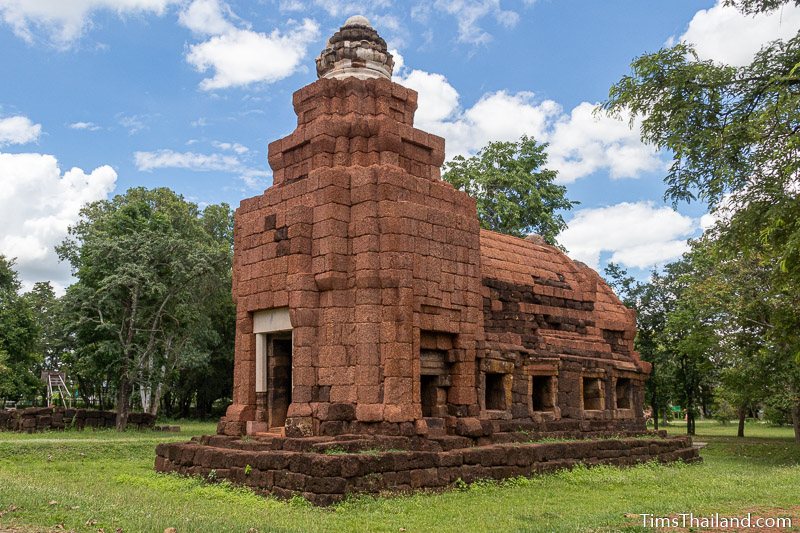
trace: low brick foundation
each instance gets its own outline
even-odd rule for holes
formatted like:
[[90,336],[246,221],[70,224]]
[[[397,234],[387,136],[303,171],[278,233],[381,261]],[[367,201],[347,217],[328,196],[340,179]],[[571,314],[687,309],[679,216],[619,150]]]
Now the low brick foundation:
[[525,433],[504,433],[493,436],[494,443],[479,445],[473,439],[457,436],[430,438],[350,435],[333,438],[319,437],[306,438],[203,436],[186,443],[165,443],[157,446],[156,471],[196,475],[218,480],[223,479],[250,487],[257,492],[284,498],[300,495],[316,505],[327,505],[340,501],[348,494],[376,494],[387,491],[400,492],[413,490],[446,488],[457,481],[471,482],[481,479],[499,479],[540,474],[574,467],[579,464],[590,466],[602,464],[624,466],[656,460],[665,463],[679,461],[692,462],[701,460],[689,437],[667,437],[662,433],[631,434],[621,435],[581,435],[581,439],[550,442],[531,442],[532,435]]
[[[85,428],[114,428],[116,424],[116,412],[82,409],[73,409],[58,407],[48,407],[46,408],[30,408],[15,410],[0,410],[0,431],[34,432],[48,430],[62,430],[72,428],[81,430]],[[154,427],[156,416],[145,413],[129,413],[128,427],[138,429],[149,429]]]

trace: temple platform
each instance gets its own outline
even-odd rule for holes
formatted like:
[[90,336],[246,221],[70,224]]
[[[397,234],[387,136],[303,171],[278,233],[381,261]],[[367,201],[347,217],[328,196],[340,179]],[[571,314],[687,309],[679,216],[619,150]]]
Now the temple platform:
[[627,432],[612,434],[605,432],[549,432],[545,434],[523,431],[501,433],[475,438],[451,435],[435,437],[371,435],[341,435],[334,437],[287,438],[278,436],[258,436],[236,437],[220,435],[196,437],[186,443],[164,443],[157,446],[156,471],[206,477],[210,480],[226,480],[248,487],[261,494],[284,498],[300,496],[317,505],[331,505],[351,494],[370,494],[401,493],[424,489],[445,490],[460,481],[468,483],[483,479],[502,479],[543,474],[582,465],[589,466],[604,465],[627,466],[654,461],[663,463],[700,461],[699,452],[688,437],[667,437],[664,432]]

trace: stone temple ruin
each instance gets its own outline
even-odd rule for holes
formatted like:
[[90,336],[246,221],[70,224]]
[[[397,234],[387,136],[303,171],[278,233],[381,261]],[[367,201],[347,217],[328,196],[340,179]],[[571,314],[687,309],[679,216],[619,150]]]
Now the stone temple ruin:
[[[644,432],[643,387],[651,368],[634,350],[635,318],[594,271],[534,236],[522,239],[480,229],[474,200],[440,179],[445,140],[413,127],[417,93],[391,81],[393,61],[384,41],[363,17],[352,17],[329,40],[317,60],[318,80],[294,93],[293,102],[299,125],[291,134],[268,145],[274,183],[263,195],[242,201],[236,213],[233,293],[238,307],[233,402],[218,425],[218,434],[183,444],[159,445],[156,469],[227,478],[279,496],[300,494],[322,505],[339,500],[347,493],[448,486],[455,481],[528,475],[583,463],[631,464],[649,460],[695,460],[698,455],[686,438],[668,439]],[[536,443],[542,436],[576,441]]]

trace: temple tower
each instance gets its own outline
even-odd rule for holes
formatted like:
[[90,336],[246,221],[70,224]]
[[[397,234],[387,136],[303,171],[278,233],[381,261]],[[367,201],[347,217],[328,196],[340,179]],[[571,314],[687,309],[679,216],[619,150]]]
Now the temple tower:
[[479,406],[476,394],[476,354],[483,341],[483,308],[480,261],[480,230],[474,200],[440,179],[445,140],[412,127],[418,94],[390,80],[394,63],[384,41],[362,16],[351,17],[330,39],[317,60],[318,80],[294,93],[292,102],[299,121],[293,133],[269,145],[269,163],[273,171],[273,185],[262,195],[243,201],[236,213],[233,293],[238,305],[233,403],[218,427],[221,434],[284,432],[287,436],[332,435],[347,433],[426,434],[462,424],[478,423]]

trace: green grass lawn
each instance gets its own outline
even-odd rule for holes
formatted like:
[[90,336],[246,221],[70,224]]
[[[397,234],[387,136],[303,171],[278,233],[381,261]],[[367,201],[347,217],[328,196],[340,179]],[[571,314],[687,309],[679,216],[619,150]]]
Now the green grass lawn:
[[[642,531],[640,512],[663,516],[681,513],[738,515],[754,509],[763,516],[798,514],[800,479],[800,447],[793,442],[791,429],[748,424],[746,439],[735,438],[736,425],[721,426],[716,422],[698,422],[698,439],[708,443],[702,464],[665,466],[648,465],[625,469],[605,467],[574,470],[527,480],[519,479],[500,484],[477,484],[465,489],[436,494],[418,494],[386,498],[359,497],[328,509],[313,508],[301,500],[283,502],[258,496],[246,490],[153,472],[154,446],[163,441],[186,440],[193,435],[214,432],[214,425],[183,421],[181,434],[101,431],[39,433],[32,435],[0,433],[0,531],[39,531],[62,530],[89,531],[161,532],[172,526],[179,532],[235,532],[378,531],[395,532],[442,531]],[[668,431],[679,434],[684,428],[675,424]]]

